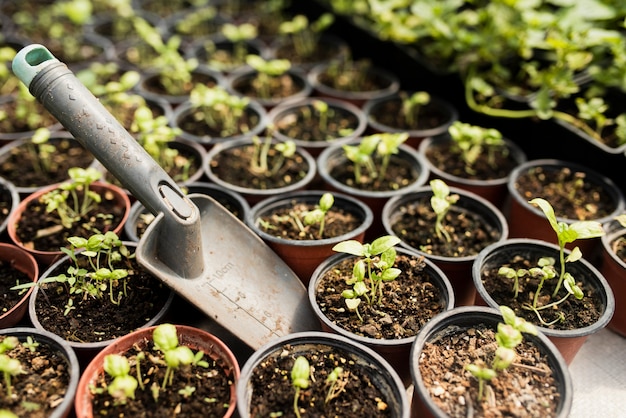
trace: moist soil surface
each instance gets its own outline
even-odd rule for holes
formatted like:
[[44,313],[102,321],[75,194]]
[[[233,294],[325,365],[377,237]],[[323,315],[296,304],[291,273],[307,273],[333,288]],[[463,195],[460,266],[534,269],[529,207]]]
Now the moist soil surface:
[[517,357],[509,368],[498,372],[497,376],[485,384],[485,395],[482,401],[478,399],[478,380],[463,368],[468,364],[491,365],[497,346],[494,335],[494,330],[482,325],[466,329],[451,326],[441,331],[436,338],[426,343],[419,358],[419,369],[424,383],[433,402],[450,417],[548,417],[556,415],[556,408],[561,396],[558,391],[558,384],[548,363],[547,357],[533,344],[526,340],[515,348]]
[[546,168],[536,166],[516,179],[515,186],[525,201],[538,197],[545,199],[553,206],[555,213],[558,217],[574,220],[593,220],[608,216],[615,211],[617,204],[614,199],[608,192],[605,187],[589,179],[584,172],[576,171],[566,167]]
[[274,121],[274,126],[278,132],[287,137],[301,141],[320,142],[331,142],[336,139],[348,136],[352,134],[359,124],[359,119],[355,114],[343,108],[330,105],[323,116],[312,104],[307,104],[300,106],[294,107],[292,111],[283,113],[282,117]]
[[190,82],[182,83],[178,82],[169,88],[167,88],[162,82],[159,76],[148,77],[142,85],[142,88],[153,93],[165,96],[175,96],[188,95],[194,87],[199,84],[203,84],[210,88],[216,86],[217,82],[215,78],[207,74],[197,73],[192,73]]
[[[398,156],[392,156],[388,167],[384,176],[373,177],[366,175],[366,171],[362,171],[362,175],[357,183],[354,172],[354,165],[350,163],[338,164],[330,169],[330,176],[343,184],[356,189],[372,191],[393,191],[407,187],[415,182],[419,176],[417,170],[412,166],[411,162]],[[379,162],[375,163],[379,166]]]
[[0,389],[3,394],[0,398],[0,409],[6,409],[11,411],[19,417],[40,418],[49,417],[53,411],[64,399],[70,379],[69,365],[64,357],[51,346],[42,341],[40,343],[34,335],[33,339],[38,345],[32,351],[21,343],[5,353],[10,357],[20,361],[24,373],[11,378],[12,396],[5,396],[6,390],[5,380],[0,381]]
[[462,157],[460,152],[453,142],[433,145],[427,149],[425,155],[432,164],[443,172],[462,178],[480,180],[491,180],[502,179],[508,177],[512,170],[519,164],[514,158],[506,146],[502,146],[492,147],[493,154],[487,151],[480,153],[475,162],[468,168]]
[[24,294],[10,289],[14,286],[30,282],[31,280],[28,275],[16,269],[11,261],[0,260],[0,315],[4,314],[14,307],[24,296]]
[[[68,246],[67,238],[77,236],[86,238],[98,232],[103,233],[116,228],[121,222],[124,216],[125,207],[119,207],[113,199],[113,194],[107,191],[102,196],[102,201],[78,221],[69,229],[63,227],[56,213],[46,213],[46,204],[37,200],[31,201],[24,211],[16,228],[16,233],[20,242],[26,247],[42,251],[58,251],[62,247]],[[83,192],[78,190],[79,201],[82,201]],[[102,214],[111,215],[111,219],[98,216]],[[69,197],[68,202],[73,205],[73,199]]]
[[370,116],[374,121],[382,125],[398,129],[411,130],[427,130],[436,128],[448,123],[450,119],[449,115],[443,112],[438,107],[426,105],[420,107],[419,116],[412,121],[408,120],[402,108],[402,99],[384,100],[373,108]]
[[325,214],[324,218],[323,235],[320,237],[320,223],[306,224],[304,221],[305,214],[316,209],[316,205],[299,202],[294,201],[292,206],[283,208],[279,208],[264,216],[260,216],[261,222],[256,222],[259,229],[271,235],[285,239],[292,240],[310,240],[327,239],[345,235],[359,227],[364,220],[351,213],[340,208],[332,208]]
[[10,151],[11,155],[0,163],[0,176],[19,187],[41,187],[61,182],[69,179],[68,170],[73,167],[87,168],[95,161],[92,154],[84,148],[75,139],[60,139],[50,138],[49,143],[55,146],[56,150],[48,158],[48,169],[34,169],[41,166],[39,159],[28,151],[26,145],[15,147]]
[[250,108],[246,108],[239,119],[235,128],[226,127],[221,123],[217,123],[216,126],[209,126],[204,119],[203,110],[199,108],[182,115],[177,122],[179,128],[190,134],[201,138],[214,139],[228,138],[248,133],[261,123],[261,119],[258,113],[254,110]]
[[345,282],[352,278],[353,266],[357,259],[353,257],[347,258],[326,272],[316,285],[316,301],[326,317],[340,327],[354,334],[370,338],[385,339],[400,339],[415,336],[430,319],[445,309],[446,304],[441,289],[431,277],[423,271],[425,265],[423,257],[397,254],[395,267],[403,271],[395,280],[382,283],[382,297],[378,304],[368,304],[364,297],[357,310],[363,319],[362,322],[355,312],[348,312],[342,292],[353,288]]
[[[529,260],[520,254],[509,260],[503,260],[498,265],[481,272],[481,278],[486,290],[498,305],[505,305],[514,310],[517,315],[537,325],[547,328],[564,330],[571,329],[577,329],[592,325],[599,319],[603,312],[604,305],[599,294],[591,285],[581,281],[581,277],[576,277],[578,285],[584,293],[584,297],[580,301],[571,295],[563,302],[558,305],[558,309],[549,309],[541,310],[541,315],[545,322],[549,323],[558,321],[552,325],[540,324],[535,312],[524,307],[525,304],[532,304],[535,293],[539,283],[539,279],[528,276],[518,280],[519,293],[516,299],[514,295],[514,280],[504,278],[498,275],[498,271],[501,266],[507,266],[516,270],[521,269],[529,269],[537,266],[538,259]],[[550,298],[557,284],[557,278],[545,281],[539,300],[538,307],[560,300],[568,293],[562,285],[557,297]],[[559,313],[564,314],[564,319],[559,321]],[[556,272],[560,272],[560,267],[555,264]]]
[[[296,417],[294,410],[294,400],[295,394],[290,377],[295,359],[299,356],[304,356],[309,362],[311,375],[309,379],[309,387],[301,390],[297,401],[300,417],[344,417],[351,418],[374,417],[390,417],[393,411],[388,406],[390,401],[386,400],[367,369],[363,365],[347,356],[344,350],[324,345],[311,344],[306,351],[300,345],[295,348],[288,344],[262,361],[252,372],[250,384],[252,390],[249,415],[253,417],[263,417],[280,416],[286,418]],[[329,374],[337,367],[343,368],[333,390],[327,381]],[[325,401],[331,392],[329,401]]]
[[223,417],[229,406],[231,398],[230,388],[234,383],[231,376],[227,375],[222,365],[205,355],[202,359],[208,362],[208,367],[192,365],[179,368],[174,371],[173,379],[166,389],[159,389],[157,402],[153,397],[152,390],[162,384],[165,374],[166,366],[162,353],[155,348],[152,340],[144,343],[135,344],[131,350],[122,354],[128,359],[131,366],[131,374],[135,376],[138,352],[145,352],[145,359],[139,362],[145,389],[137,388],[134,399],[128,399],[123,406],[107,392],[106,387],[113,380],[106,373],[99,375],[92,391],[94,416],[117,417],[171,418],[176,416],[205,418],[212,417]]
[[[129,275],[125,287],[126,295],[121,298],[119,304],[114,304],[110,301],[108,289],[102,298],[95,298],[86,294],[72,295],[74,308],[65,314],[66,306],[70,297],[66,283],[50,283],[42,284],[38,291],[35,306],[38,320],[46,330],[50,331],[71,342],[98,342],[120,337],[143,326],[163,308],[171,293],[170,289],[159,280],[141,269],[133,259],[132,266],[121,265],[115,267],[129,269]],[[67,272],[68,264],[63,263],[49,275],[54,276]],[[118,281],[113,291],[115,298],[121,292],[124,285],[122,281]]]
[[372,71],[370,63],[365,61],[361,62],[346,63],[345,65],[339,64],[339,68],[333,70],[333,64],[329,64],[329,69],[319,74],[318,80],[321,84],[332,88],[336,90],[351,92],[374,92],[389,88],[391,84],[390,80]]
[[[250,189],[263,190],[286,187],[303,179],[310,168],[302,155],[297,153],[285,159],[280,169],[275,173],[254,173],[250,171],[251,162],[254,155],[254,145],[247,145],[239,147],[227,148],[214,156],[210,163],[211,170],[218,178],[229,184]],[[271,148],[268,153],[268,167],[273,167],[281,156],[275,149]]]
[[499,240],[501,236],[501,232],[493,226],[489,224],[478,214],[454,205],[446,215],[443,222],[444,226],[451,238],[448,242],[445,238],[438,238],[435,232],[435,225],[437,216],[430,205],[430,196],[425,196],[417,199],[396,209],[397,213],[391,220],[392,231],[408,245],[420,251],[430,254],[445,257],[461,257],[474,256],[487,246]]

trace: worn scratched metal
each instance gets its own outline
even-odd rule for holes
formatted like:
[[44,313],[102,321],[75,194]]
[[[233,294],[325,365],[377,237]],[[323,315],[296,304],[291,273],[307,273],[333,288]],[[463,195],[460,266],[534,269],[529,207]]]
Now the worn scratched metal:
[[141,239],[137,251],[138,262],[207,315],[251,347],[255,349],[276,337],[299,331],[316,330],[319,326],[307,301],[306,290],[298,278],[280,258],[255,234],[220,204],[206,195],[194,194],[186,196],[176,184],[64,64],[52,56],[44,46],[33,43],[19,51],[13,62],[13,72],[29,87],[30,91],[59,122],[113,174],[156,218]]

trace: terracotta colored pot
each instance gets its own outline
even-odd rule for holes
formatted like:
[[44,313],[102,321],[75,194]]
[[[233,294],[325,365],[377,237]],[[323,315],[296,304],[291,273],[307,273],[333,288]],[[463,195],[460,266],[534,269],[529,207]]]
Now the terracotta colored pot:
[[[138,330],[117,339],[95,356],[85,369],[78,384],[74,405],[77,418],[90,418],[94,416],[92,405],[93,396],[91,392],[90,386],[95,384],[97,377],[105,373],[103,366],[105,357],[110,354],[123,354],[136,345],[142,348],[147,346],[148,342],[152,339],[152,334],[156,326]],[[229,406],[224,415],[225,418],[233,415],[236,407],[236,387],[240,372],[237,360],[229,348],[217,337],[201,329],[183,325],[176,325],[177,334],[179,339],[179,344],[187,346],[193,351],[203,351],[206,357],[212,359],[221,365],[233,381]]]
[[[422,141],[419,147],[419,152],[424,155],[429,164],[430,174],[430,179],[438,178],[443,180],[450,186],[470,191],[484,198],[499,208],[502,209],[508,200],[509,194],[507,184],[509,180],[509,176],[493,179],[474,179],[466,178],[451,174],[444,171],[439,168],[428,159],[428,150],[441,144],[449,143],[453,140],[448,136],[444,135],[436,138],[427,138]],[[526,156],[522,149],[512,141],[508,139],[504,139],[507,148],[510,156],[519,165],[526,162]],[[458,158],[456,155],[450,158]]]
[[[437,265],[445,274],[450,281],[454,290],[456,306],[473,305],[476,291],[471,274],[472,265],[478,254],[453,257],[425,252],[418,248],[408,243],[404,240],[401,245],[423,255]],[[457,194],[461,197],[451,210],[452,213],[456,212],[461,216],[465,213],[470,212],[476,214],[489,226],[499,233],[496,241],[500,242],[508,238],[508,224],[502,212],[485,199],[471,192],[451,187],[450,194]],[[385,204],[382,213],[382,220],[387,234],[395,235],[402,239],[403,237],[394,231],[394,226],[403,214],[404,207],[418,204],[426,196],[429,203],[432,192],[430,186],[424,186],[412,192],[394,197]]]
[[406,391],[400,379],[395,371],[384,358],[369,348],[344,336],[328,333],[311,331],[290,334],[276,339],[266,344],[255,351],[242,367],[241,376],[237,385],[237,405],[238,413],[241,418],[251,418],[250,407],[255,401],[251,377],[254,370],[261,362],[270,357],[279,356],[288,349],[289,355],[295,357],[299,356],[310,357],[321,350],[337,353],[336,355],[344,357],[362,367],[373,383],[384,395],[389,411],[389,416],[396,418],[408,418],[410,413],[409,403]]
[[[309,301],[315,314],[320,322],[323,331],[339,334],[374,350],[390,363],[406,386],[410,385],[409,353],[416,336],[397,339],[379,339],[358,335],[343,328],[331,321],[322,311],[316,300],[317,290],[325,274],[343,261],[355,257],[349,254],[341,253],[327,258],[314,272],[308,285],[308,291]],[[445,273],[430,260],[424,259],[426,264],[422,272],[428,276],[430,282],[441,291],[443,311],[454,308],[455,298],[452,286]],[[397,248],[397,254],[408,255],[418,258],[421,256],[410,250],[402,248]]]
[[[559,350],[568,364],[572,362],[582,345],[588,337],[604,328],[609,322],[614,313],[616,308],[614,295],[609,284],[603,276],[593,265],[583,258],[575,262],[567,263],[567,271],[573,275],[577,282],[583,282],[581,287],[584,293],[586,288],[592,287],[597,294],[603,306],[598,307],[601,311],[601,316],[596,322],[583,328],[568,330],[552,329],[535,323],[539,330],[549,338]],[[489,294],[483,283],[482,276],[483,271],[509,263],[516,257],[522,257],[537,260],[541,257],[551,257],[559,260],[559,247],[551,243],[539,240],[522,238],[520,239],[510,239],[490,245],[483,250],[475,260],[472,269],[472,278],[477,291],[475,305],[485,305],[495,308],[502,304],[506,305],[503,300],[499,303]],[[570,253],[567,249],[566,256]]]
[[[28,252],[14,245],[6,243],[0,243],[0,260],[11,265],[15,269],[28,276],[32,282],[36,282],[39,276],[39,267],[34,257]],[[12,327],[19,323],[25,315],[27,311],[29,298],[33,291],[34,287],[30,287],[23,295],[19,302],[10,309],[0,315],[0,329]]]
[[424,117],[433,118],[442,122],[438,125],[420,129],[400,127],[381,123],[377,117],[379,112],[384,111],[385,107],[391,103],[401,109],[402,98],[401,94],[411,94],[414,92],[399,92],[390,96],[369,100],[363,105],[363,111],[366,116],[369,130],[374,133],[385,132],[399,133],[404,132],[410,133],[406,144],[416,149],[418,149],[422,141],[427,138],[434,138],[446,134],[449,126],[453,123],[458,120],[458,112],[454,106],[440,98],[436,97],[431,97],[430,102],[423,106],[422,113]]
[[[63,256],[63,251],[45,251],[33,249],[26,246],[19,239],[17,235],[17,227],[20,222],[23,213],[30,203],[35,201],[45,194],[57,188],[59,185],[51,185],[31,194],[20,202],[19,206],[10,217],[7,229],[8,234],[15,245],[31,253],[41,265],[48,266]],[[120,188],[111,184],[98,182],[94,182],[91,186],[91,189],[102,195],[105,191],[109,191],[114,194],[114,199],[117,205],[124,208],[124,216],[120,223],[112,228],[111,230],[120,236],[121,232],[130,212],[131,206],[129,196]]]
[[[429,389],[425,386],[420,369],[420,357],[426,342],[434,343],[439,335],[449,332],[459,333],[461,329],[483,324],[495,329],[498,323],[503,321],[499,311],[491,308],[469,306],[455,308],[436,317],[426,325],[417,337],[411,351],[411,372],[413,380],[413,390],[411,418],[446,418],[450,416],[445,413],[432,401]],[[567,365],[557,349],[547,337],[540,333],[536,336],[525,334],[524,339],[533,343],[547,359],[556,381],[560,395],[559,403],[556,409],[557,418],[568,418],[572,406],[574,391],[570,374]]]
[[331,248],[336,244],[344,240],[353,239],[363,242],[366,231],[374,220],[370,208],[362,202],[352,197],[338,193],[334,194],[334,203],[333,208],[341,209],[358,217],[362,222],[357,228],[350,232],[336,237],[316,240],[289,240],[270,234],[260,227],[258,218],[269,215],[274,211],[291,207],[296,203],[303,202],[315,206],[324,192],[320,191],[301,191],[266,198],[252,207],[246,219],[247,225],[269,245],[287,264],[298,276],[303,283],[307,286],[311,276],[320,263],[335,253]]
[[612,221],[603,225],[606,233],[601,239],[602,248],[601,253],[600,266],[599,270],[608,282],[613,292],[615,299],[615,312],[607,327],[622,336],[626,338],[626,264],[615,252],[613,245],[616,240],[626,238],[626,228],[622,227],[617,221]]

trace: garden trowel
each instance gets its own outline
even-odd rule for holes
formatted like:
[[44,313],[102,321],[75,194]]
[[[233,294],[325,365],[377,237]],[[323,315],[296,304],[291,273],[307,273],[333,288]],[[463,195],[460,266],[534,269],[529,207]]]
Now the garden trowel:
[[276,337],[299,331],[315,330],[320,327],[309,305],[305,287],[290,269],[259,237],[221,205],[208,196],[199,194],[185,195],[173,180],[76,77],[68,67],[57,59],[42,45],[32,44],[19,51],[13,61],[13,71],[50,113],[124,185],[156,217],[140,240],[136,252],[140,264],[216,322],[254,350]]

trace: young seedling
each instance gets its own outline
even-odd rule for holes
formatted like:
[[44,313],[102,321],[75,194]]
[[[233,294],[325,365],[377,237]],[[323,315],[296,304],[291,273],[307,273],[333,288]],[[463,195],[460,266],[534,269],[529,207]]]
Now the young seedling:
[[353,287],[342,292],[342,293],[349,311],[354,311],[362,322],[363,319],[358,310],[361,301],[361,297],[365,297],[369,304],[378,304],[382,297],[383,282],[393,281],[401,274],[401,270],[393,267],[396,259],[396,251],[394,247],[401,241],[397,236],[383,236],[376,239],[371,243],[361,243],[355,240],[349,240],[338,243],[333,247],[334,251],[350,254],[359,257],[354,264],[352,278],[346,282]]
[[494,167],[496,160],[495,151],[500,147],[504,146],[504,140],[500,131],[490,128],[486,128],[457,121],[448,128],[450,136],[454,142],[455,148],[460,153],[465,164],[465,171],[469,174],[474,174],[475,171],[473,167],[478,158],[481,154],[486,153],[490,165]]
[[[558,221],[553,208],[549,202],[541,198],[534,198],[529,203],[538,206],[543,212],[556,234],[559,248],[559,270],[555,269],[556,259],[549,257],[540,258],[537,267],[529,269],[520,269],[516,271],[507,267],[499,269],[499,274],[505,277],[514,279],[514,292],[517,297],[519,278],[525,277],[534,277],[540,279],[534,294],[532,304],[524,303],[523,308],[534,311],[542,325],[548,326],[565,319],[563,315],[551,322],[546,322],[541,315],[541,311],[548,309],[555,309],[571,295],[580,300],[584,297],[584,293],[577,284],[572,274],[566,271],[567,263],[575,262],[582,258],[582,253],[578,247],[574,248],[566,258],[565,253],[565,246],[579,239],[588,239],[602,236],[604,232],[601,223],[594,221],[577,221],[570,224]],[[538,302],[542,299],[542,291],[546,281],[558,278],[554,291],[550,296],[550,300],[557,298],[562,286],[566,289],[567,293],[559,299],[542,305]]]
[[417,91],[410,95],[405,93],[401,95],[402,99],[402,114],[404,115],[407,125],[413,127],[417,127],[422,107],[430,103],[431,98],[429,93],[422,91]]
[[522,333],[537,335],[538,332],[534,325],[516,316],[513,310],[506,306],[499,306],[504,322],[498,324],[495,337],[497,345],[494,357],[490,366],[477,363],[467,364],[465,367],[479,382],[478,400],[482,402],[484,393],[485,383],[496,377],[499,372],[508,368],[515,360],[517,356],[514,348],[523,342],[523,337]]
[[437,237],[441,240],[451,241],[451,237],[446,228],[445,221],[446,216],[452,206],[458,202],[459,198],[459,194],[450,194],[450,190],[447,184],[443,181],[439,179],[435,179],[429,182],[434,195],[430,199],[431,206],[436,215],[435,230]]
[[20,374],[25,373],[20,362],[20,361],[9,356],[5,353],[13,349],[19,345],[19,341],[17,337],[7,336],[0,343],[0,370],[3,374],[4,384],[6,391],[6,396],[10,398],[12,395],[12,385],[11,378]]
[[168,385],[172,384],[175,370],[184,366],[197,365],[201,367],[208,367],[208,363],[202,359],[204,354],[201,350],[194,354],[192,350],[188,347],[179,345],[179,341],[175,325],[165,323],[156,327],[153,333],[153,340],[156,348],[163,353],[166,366],[166,370],[164,378],[161,385],[161,389],[166,389]]
[[294,362],[291,372],[291,378],[292,384],[295,389],[293,407],[295,415],[299,418],[301,417],[298,405],[298,401],[300,394],[300,389],[307,389],[309,386],[310,366],[308,360],[302,356],[298,356]]
[[112,382],[107,386],[108,393],[120,404],[125,404],[128,399],[135,399],[135,392],[138,386],[138,380],[130,374],[131,369],[130,364],[127,358],[118,354],[109,354],[104,359],[103,368],[106,373],[113,378]]
[[272,96],[271,90],[272,80],[282,76],[290,70],[291,66],[291,62],[286,59],[273,59],[267,60],[258,55],[251,54],[246,56],[246,63],[258,73],[252,83],[257,91],[257,97],[267,99],[271,98]]
[[241,97],[229,93],[222,86],[209,87],[203,84],[197,84],[192,90],[190,94],[190,101],[195,112],[193,117],[198,121],[204,121],[211,129],[219,132],[221,137],[226,137],[231,136],[239,132],[245,132],[248,128],[239,124],[245,114],[245,109],[250,104],[250,99],[246,97]]
[[[274,142],[271,135],[267,135],[263,141],[257,136],[253,137],[254,151],[251,159],[250,172],[256,175],[262,175],[267,177],[271,177],[277,174],[281,169],[287,159],[294,156],[297,149],[294,141]],[[271,154],[273,154],[274,159],[270,159]]]
[[295,50],[300,57],[306,58],[311,56],[314,52],[318,44],[320,34],[334,22],[334,16],[330,13],[324,13],[315,21],[310,23],[307,17],[303,15],[297,15],[291,20],[282,22],[279,28],[279,34],[290,36]]
[[343,145],[342,147],[347,159],[351,161],[354,165],[354,179],[357,185],[365,182],[363,170],[366,170],[369,177],[373,179],[377,178],[384,179],[392,155],[398,154],[400,145],[406,141],[409,137],[408,133],[384,133],[382,134],[376,134],[363,137],[358,145]]
[[310,225],[319,224],[318,238],[322,240],[324,230],[326,215],[333,205],[334,203],[334,196],[330,193],[324,193],[321,197],[315,209],[312,210],[305,213],[303,218],[305,225]]
[[[73,298],[76,296],[84,298],[90,297],[101,299],[108,292],[110,302],[117,305],[126,294],[126,287],[129,276],[129,269],[121,268],[115,266],[127,264],[134,256],[114,232],[109,231],[104,234],[94,234],[88,238],[76,237],[68,237],[69,247],[62,247],[61,251],[69,257],[71,262],[65,273],[45,278],[36,283],[31,282],[12,287],[13,291],[47,283],[63,283],[66,287],[66,291],[70,296],[66,306],[65,315],[75,308]],[[120,288],[117,295],[113,291]],[[86,267],[82,260],[88,261]]]
[[[49,213],[55,212],[59,218],[63,227],[69,229],[80,220],[101,202],[101,196],[89,188],[93,183],[101,178],[102,173],[96,169],[92,167],[85,169],[78,167],[73,167],[68,170],[68,174],[71,180],[62,184],[58,187],[42,196],[42,200],[46,205],[46,212]],[[82,200],[80,197],[78,192],[82,192]]]
[[248,51],[245,42],[256,38],[258,33],[257,27],[250,23],[244,23],[237,25],[231,23],[227,23],[222,26],[221,31],[225,38],[229,40],[233,45],[232,58],[233,63],[243,64],[245,62]]
[[329,402],[333,399],[339,396],[339,395],[344,389],[347,383],[346,376],[342,367],[335,367],[331,373],[327,376],[326,383],[329,387],[325,399],[325,403]]

